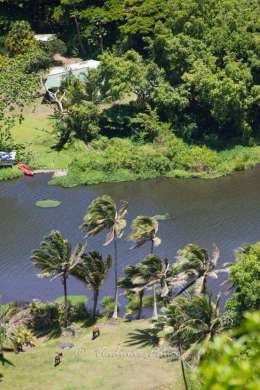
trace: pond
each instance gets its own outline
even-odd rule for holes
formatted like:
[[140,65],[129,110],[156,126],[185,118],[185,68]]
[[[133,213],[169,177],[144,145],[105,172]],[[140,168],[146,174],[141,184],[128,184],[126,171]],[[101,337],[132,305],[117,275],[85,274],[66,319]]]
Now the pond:
[[[45,235],[49,234],[52,229],[58,229],[74,244],[83,238],[79,226],[88,205],[97,195],[110,194],[116,201],[125,200],[129,201],[128,221],[140,214],[151,215],[169,213],[174,216],[174,220],[161,222],[159,233],[163,243],[156,250],[158,254],[174,260],[176,251],[188,243],[196,243],[210,250],[214,242],[221,249],[221,262],[233,260],[233,251],[245,242],[254,242],[260,239],[259,213],[260,209],[260,167],[256,169],[215,180],[202,180],[158,179],[140,182],[114,183],[69,189],[47,186],[50,175],[38,175],[32,178],[25,177],[15,181],[0,183],[0,293],[2,302],[30,300],[34,298],[50,300],[62,295],[62,286],[58,280],[51,281],[37,278],[37,269],[31,264],[30,257],[32,249],[37,248]],[[126,240],[122,240],[119,246],[121,274],[125,265],[139,261],[148,251],[148,247],[133,250],[129,250],[131,244]],[[35,202],[41,199],[57,199],[63,202],[60,207],[49,209],[35,207]],[[105,253],[112,252],[112,247],[103,248],[104,234],[89,240],[89,248],[101,250]],[[90,294],[83,285],[73,278],[69,279],[69,294]],[[113,274],[112,270],[103,287],[101,296],[113,293]],[[223,279],[211,282],[212,291],[216,292]]]

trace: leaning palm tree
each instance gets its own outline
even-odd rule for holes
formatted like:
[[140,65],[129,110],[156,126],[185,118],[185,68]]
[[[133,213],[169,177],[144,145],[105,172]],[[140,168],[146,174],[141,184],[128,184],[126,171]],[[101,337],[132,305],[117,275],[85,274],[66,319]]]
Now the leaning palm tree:
[[155,325],[158,331],[158,336],[162,337],[168,341],[170,345],[177,348],[178,354],[180,361],[185,388],[188,389],[187,378],[186,380],[184,361],[194,359],[199,360],[205,350],[205,346],[220,332],[221,328],[220,305],[220,296],[217,297],[216,303],[214,303],[209,295],[202,294],[200,295],[195,295],[191,297],[183,296],[176,298],[174,302],[166,307]]
[[213,247],[213,251],[211,256],[209,256],[208,252],[204,249],[197,245],[193,244],[189,244],[183,249],[178,252],[177,256],[178,262],[175,267],[175,273],[178,275],[173,280],[173,286],[175,282],[175,284],[179,286],[179,288],[176,295],[180,295],[190,287],[195,285],[195,294],[201,294],[207,292],[207,281],[209,277],[217,278],[219,273],[223,272],[227,272],[226,268],[221,268],[217,269],[217,267],[220,255],[219,249],[215,246]]
[[131,248],[136,248],[141,246],[150,241],[151,246],[150,253],[153,253],[155,246],[160,246],[161,240],[157,235],[158,230],[159,226],[158,219],[157,221],[156,216],[152,217],[146,216],[137,216],[132,222],[131,231],[128,237],[129,240],[134,242],[134,246]]
[[118,285],[121,288],[125,290],[127,294],[130,293],[136,294],[138,296],[139,302],[137,314],[137,319],[140,319],[142,314],[143,302],[144,293],[146,288],[146,282],[145,277],[142,266],[139,262],[138,264],[132,265],[127,266],[124,270],[125,276],[119,280]]
[[128,202],[123,201],[118,208],[111,197],[106,195],[104,195],[93,200],[87,210],[87,212],[83,220],[82,229],[87,233],[87,237],[95,235],[104,230],[109,230],[104,245],[108,245],[113,242],[114,244],[114,258],[115,280],[115,305],[113,317],[115,320],[118,315],[118,254],[117,241],[122,237],[126,224],[126,218]]
[[100,288],[110,269],[112,262],[111,256],[107,256],[106,260],[104,260],[101,254],[95,251],[92,252],[84,253],[81,257],[81,262],[77,264],[75,268],[72,270],[72,274],[77,278],[85,283],[90,288],[93,290],[93,306],[92,315],[95,320],[96,314],[99,294]]
[[[150,241],[151,246],[150,253],[153,254],[154,248],[161,244],[161,239],[157,235],[158,230],[159,226],[159,220],[163,220],[170,219],[170,216],[167,214],[163,215],[156,215],[152,217],[146,216],[137,216],[132,222],[131,231],[128,237],[129,240],[134,242],[134,246],[131,248],[133,249],[141,246]],[[158,316],[157,308],[156,291],[156,283],[154,283],[153,288],[154,306],[153,315],[156,319]]]
[[[151,255],[146,256],[141,264],[143,281],[146,289],[152,288],[153,292],[153,316],[156,320],[158,318],[157,299],[156,288],[160,287],[161,293],[161,297],[166,297],[170,290],[168,284],[168,276],[171,280],[171,274],[170,265],[167,259],[162,260],[160,257],[153,254],[149,254]],[[139,278],[139,283],[141,282]]]
[[34,250],[31,259],[34,265],[41,269],[41,272],[37,275],[42,278],[51,278],[51,280],[58,278],[61,279],[64,291],[64,326],[67,327],[68,323],[68,307],[67,280],[73,269],[78,264],[85,249],[84,245],[79,245],[72,251],[69,241],[64,238],[60,232],[53,230],[49,236],[45,237],[39,249]]

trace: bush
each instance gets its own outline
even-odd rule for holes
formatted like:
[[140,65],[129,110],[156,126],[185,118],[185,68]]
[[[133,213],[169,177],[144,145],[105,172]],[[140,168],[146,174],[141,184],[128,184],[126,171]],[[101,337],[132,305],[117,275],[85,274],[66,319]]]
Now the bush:
[[32,347],[36,345],[36,341],[35,338],[30,330],[23,325],[17,325],[12,331],[10,337],[9,337],[13,345],[15,352],[19,352],[23,351],[23,347],[29,346]]
[[30,325],[33,330],[37,332],[47,332],[54,328],[60,328],[60,320],[59,305],[56,303],[44,303],[36,301],[31,303],[30,307],[30,311],[32,316],[32,321]]
[[56,38],[57,39],[53,39],[46,42],[39,42],[39,46],[43,52],[47,55],[48,58],[52,59],[53,55],[54,55],[57,53],[58,53],[62,55],[66,54],[67,50],[66,44],[60,39]]
[[[111,296],[106,296],[102,299],[101,303],[101,307],[102,313],[104,316],[109,318],[112,317],[113,313],[114,313],[115,301],[113,297]],[[118,306],[118,311],[119,309],[119,304]]]
[[36,47],[36,41],[34,35],[34,33],[31,28],[30,24],[26,21],[20,20],[22,21],[17,21],[12,24],[9,32],[6,39],[5,43],[6,47],[11,55],[23,54],[27,52],[32,48]]

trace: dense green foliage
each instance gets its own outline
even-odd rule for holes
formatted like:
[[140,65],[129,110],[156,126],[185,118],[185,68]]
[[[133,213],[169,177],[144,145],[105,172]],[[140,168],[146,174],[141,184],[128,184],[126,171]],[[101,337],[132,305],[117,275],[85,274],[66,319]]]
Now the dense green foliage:
[[10,31],[8,33],[5,44],[8,51],[11,55],[24,54],[36,46],[36,41],[34,36],[34,32],[33,32],[29,23],[25,21],[16,21],[11,27]]
[[245,389],[250,389],[255,390],[259,388],[260,384],[260,311],[252,313],[248,313],[240,329],[234,331],[230,334],[223,334],[215,338],[214,342],[208,346],[207,353],[200,366],[197,382],[202,382],[202,389],[207,390],[221,390],[232,389],[236,390]]
[[234,327],[240,324],[243,318],[243,314],[247,311],[260,310],[260,243],[258,243],[251,245],[245,245],[236,252],[237,263],[231,266],[229,272],[229,281],[233,287],[233,292],[226,304],[226,313]]

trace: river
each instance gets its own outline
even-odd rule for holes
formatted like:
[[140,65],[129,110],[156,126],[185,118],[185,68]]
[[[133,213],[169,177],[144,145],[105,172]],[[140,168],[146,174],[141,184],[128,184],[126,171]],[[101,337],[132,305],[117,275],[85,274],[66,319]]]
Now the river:
[[[62,287],[59,280],[51,281],[37,278],[37,269],[31,264],[30,257],[32,249],[37,248],[43,237],[53,229],[58,229],[74,244],[83,238],[79,226],[89,203],[98,195],[109,194],[117,201],[126,199],[129,203],[128,221],[140,214],[151,215],[169,213],[174,216],[174,220],[160,223],[159,235],[162,239],[162,245],[156,249],[158,254],[174,260],[177,250],[188,243],[196,243],[210,250],[214,242],[221,249],[221,263],[234,259],[234,250],[244,242],[252,243],[260,239],[259,213],[260,209],[260,167],[216,180],[201,180],[161,179],[124,183],[114,183],[68,189],[48,186],[49,175],[38,175],[32,178],[26,177],[10,182],[0,183],[0,293],[2,302],[30,300],[34,298],[50,300],[62,295]],[[139,261],[148,251],[148,247],[133,250],[129,250],[131,244],[126,240],[120,240],[119,249],[121,274],[125,265]],[[63,202],[60,207],[53,209],[42,209],[35,206],[35,201],[46,198],[57,199]],[[89,240],[89,248],[101,250],[105,253],[112,251],[112,247],[103,248],[104,234]],[[86,294],[85,286],[73,278],[69,279],[69,294]],[[101,296],[111,294],[113,290],[113,274],[112,269],[103,287]],[[211,283],[211,288],[215,293],[224,277]],[[130,226],[129,222],[126,236]],[[87,291],[89,297],[91,292]]]

